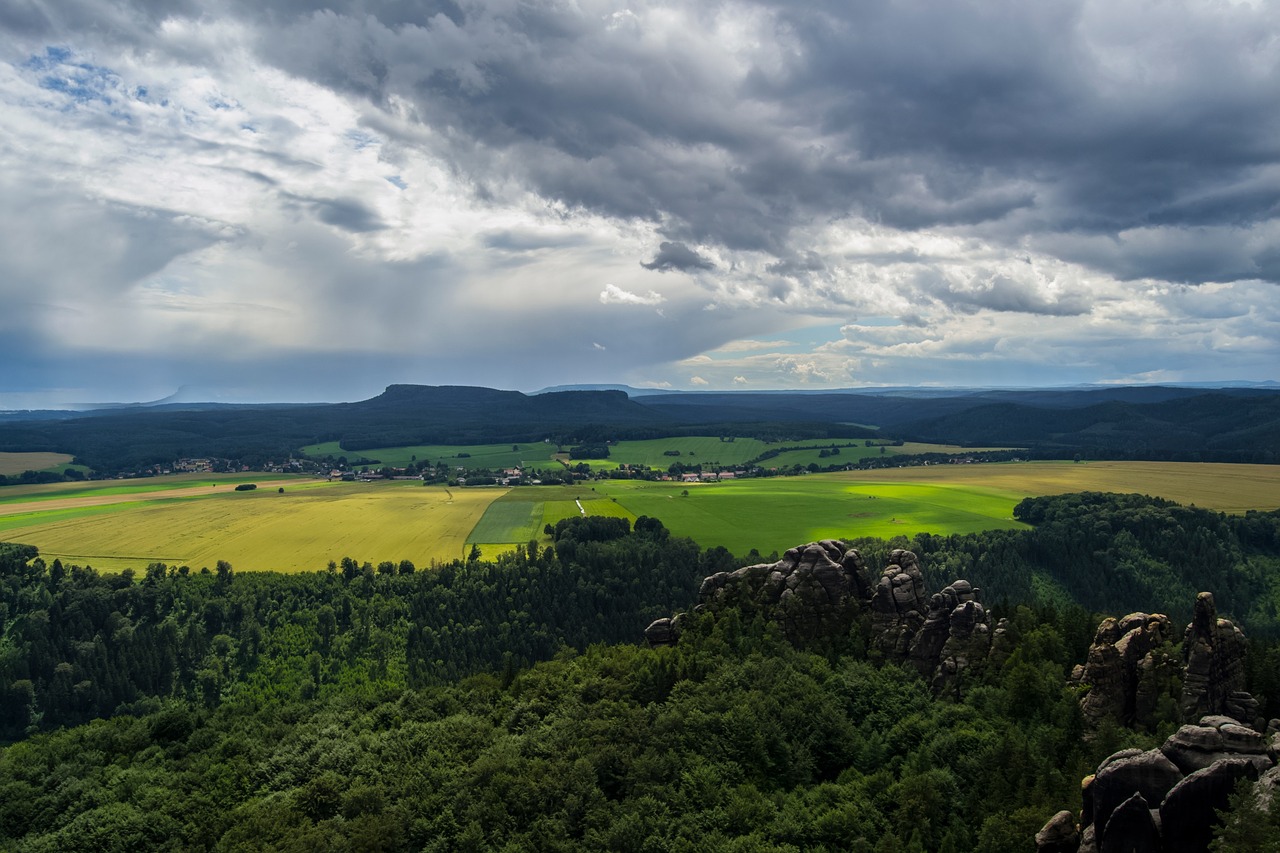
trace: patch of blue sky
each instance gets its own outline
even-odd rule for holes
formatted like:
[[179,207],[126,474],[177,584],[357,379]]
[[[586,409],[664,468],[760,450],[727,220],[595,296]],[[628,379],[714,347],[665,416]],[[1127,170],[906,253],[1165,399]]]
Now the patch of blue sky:
[[395,175],[384,178],[389,182],[401,190],[404,190],[408,188],[408,184],[402,179],[400,175]]
[[63,46],[46,46],[44,54],[34,54],[23,63],[23,67],[36,73],[38,85],[46,90],[67,96],[75,105],[82,105],[96,102],[110,105],[125,95],[120,77],[111,69],[78,59],[71,49]]
[[360,151],[367,147],[380,144],[381,140],[376,136],[365,131],[354,129],[346,132],[345,137],[353,146],[355,150]]

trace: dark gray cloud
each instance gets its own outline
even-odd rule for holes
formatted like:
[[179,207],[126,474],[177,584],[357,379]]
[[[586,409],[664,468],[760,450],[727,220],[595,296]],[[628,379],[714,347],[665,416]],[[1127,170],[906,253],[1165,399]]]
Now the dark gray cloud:
[[712,270],[715,265],[709,260],[682,243],[676,242],[662,242],[659,246],[659,250],[651,261],[639,264],[646,269],[663,272],[674,270],[684,271],[699,270]]
[[998,272],[979,279],[958,283],[939,278],[931,280],[922,276],[923,290],[950,308],[966,313],[982,310],[1001,312],[1014,312],[1052,316],[1076,316],[1086,313],[1090,307],[1089,299],[1082,294],[1072,293],[1051,296],[1035,286]]
[[386,227],[377,214],[359,202],[351,199],[309,199],[309,204],[316,210],[319,217],[325,223],[353,232],[362,233],[380,230]]
[[1273,44],[1280,22],[1263,7],[1119,6],[1111,16],[1081,2],[1029,4],[1000,0],[950,7],[920,0],[895,4],[743,3],[765,44],[786,46],[776,51],[720,44],[716,10],[682,9],[689,30],[668,41],[652,37],[652,21],[628,14],[581,14],[555,3],[414,8],[398,2],[331,3],[323,13],[300,4],[273,11],[258,49],[279,66],[383,104],[407,97],[431,123],[449,126],[450,159],[484,183],[505,172],[533,183],[543,195],[609,215],[655,221],[672,242],[713,244],[792,256],[795,228],[816,218],[853,215],[907,230],[1009,223],[1010,233],[1112,233],[1139,226],[1246,225],[1275,217],[1278,194],[1255,174],[1280,158],[1280,84]]

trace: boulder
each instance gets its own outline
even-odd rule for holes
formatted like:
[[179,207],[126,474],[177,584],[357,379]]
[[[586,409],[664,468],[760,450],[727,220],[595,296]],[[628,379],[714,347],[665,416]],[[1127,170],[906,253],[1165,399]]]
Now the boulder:
[[661,618],[653,621],[644,631],[646,641],[653,647],[675,645],[679,638],[679,631],[675,618]]
[[1036,835],[1035,840],[1037,853],[1077,853],[1080,846],[1080,832],[1071,811],[1063,810],[1054,815]]
[[1141,793],[1134,793],[1116,806],[1106,822],[1099,839],[1099,853],[1160,853],[1162,848],[1159,829],[1146,800]]
[[1153,749],[1136,755],[1131,754],[1105,762],[1096,774],[1090,787],[1092,806],[1092,822],[1097,826],[1109,827],[1101,835],[1102,847],[1105,851],[1112,812],[1135,795],[1140,795],[1144,802],[1158,805],[1172,788],[1182,780],[1183,774],[1160,750]]
[[1258,770],[1252,761],[1243,757],[1222,758],[1209,766],[1188,775],[1169,792],[1159,809],[1161,817],[1166,853],[1203,853],[1212,840],[1214,827],[1220,822],[1218,815],[1228,808],[1230,797],[1238,781],[1245,778],[1258,779]]
[[1159,750],[1185,774],[1204,769],[1222,759],[1240,756],[1248,759],[1261,771],[1270,767],[1273,762],[1268,753],[1267,744],[1262,734],[1241,725],[1234,719],[1219,715],[1203,717],[1198,725],[1184,725],[1164,742]]

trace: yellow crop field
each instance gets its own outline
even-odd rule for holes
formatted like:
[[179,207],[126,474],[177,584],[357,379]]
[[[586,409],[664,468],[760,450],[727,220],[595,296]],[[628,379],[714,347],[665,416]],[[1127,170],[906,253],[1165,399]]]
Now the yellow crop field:
[[869,482],[922,482],[985,487],[1030,496],[1039,496],[1086,491],[1137,493],[1230,513],[1242,513],[1250,509],[1267,510],[1280,508],[1280,466],[1212,463],[1156,462],[1021,462],[966,465],[947,465],[890,469],[812,476]]
[[329,561],[350,556],[362,562],[409,559],[419,566],[463,556],[466,538],[492,501],[505,493],[500,489],[448,489],[411,483],[358,484],[323,483],[304,488],[263,488],[250,492],[223,491],[198,497],[122,503],[85,512],[62,510],[8,518],[0,538],[37,546],[47,561],[59,556],[64,562],[93,565],[101,570],[141,569],[154,560],[198,569],[226,559],[238,570],[306,571],[323,569]]
[[54,468],[71,462],[73,457],[66,454],[47,452],[0,452],[0,475],[19,475],[28,470],[37,471],[42,471]]

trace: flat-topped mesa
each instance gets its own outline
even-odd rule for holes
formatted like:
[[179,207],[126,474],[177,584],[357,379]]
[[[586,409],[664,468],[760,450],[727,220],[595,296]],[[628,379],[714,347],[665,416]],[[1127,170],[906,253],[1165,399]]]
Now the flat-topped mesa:
[[787,638],[797,643],[847,635],[857,617],[864,611],[871,596],[871,576],[859,552],[840,540],[824,540],[790,548],[777,563],[747,566],[732,572],[720,572],[705,578],[699,591],[699,608],[721,609],[726,606],[735,606],[746,612],[761,610],[778,622]]

